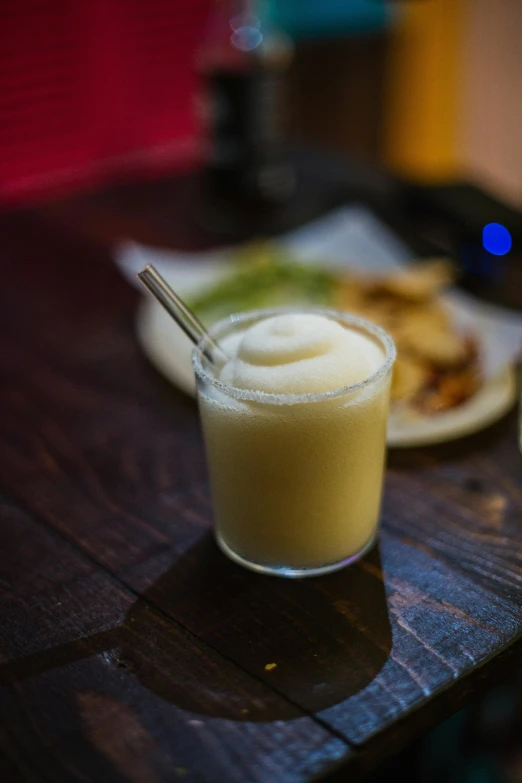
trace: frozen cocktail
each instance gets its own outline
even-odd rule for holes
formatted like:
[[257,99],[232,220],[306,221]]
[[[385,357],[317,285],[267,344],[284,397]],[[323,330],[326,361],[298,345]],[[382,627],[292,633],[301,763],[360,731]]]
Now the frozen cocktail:
[[229,557],[254,570],[288,576],[313,575],[330,572],[359,558],[373,543],[379,520],[384,466],[390,380],[395,353],[393,341],[382,329],[358,317],[327,310],[292,311],[287,309],[249,313],[229,318],[210,331],[228,358],[216,365],[207,360],[200,344],[193,357],[214,504],[217,542]]

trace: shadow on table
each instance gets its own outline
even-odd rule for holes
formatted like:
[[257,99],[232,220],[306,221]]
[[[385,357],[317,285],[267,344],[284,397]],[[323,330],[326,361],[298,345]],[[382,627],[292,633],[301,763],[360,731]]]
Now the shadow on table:
[[[206,533],[137,599],[119,627],[42,652],[26,659],[0,667],[0,684],[17,681],[103,652],[106,660],[134,675],[143,686],[185,711],[232,720],[267,721],[297,718],[301,713],[294,705],[315,713],[342,702],[368,685],[384,665],[391,649],[392,640],[377,545],[360,563],[328,576],[313,579],[287,580],[253,574],[230,562],[218,549],[210,533]],[[217,655],[215,665],[205,665],[199,642],[186,636],[186,647],[180,652],[180,639],[187,633],[174,628],[166,616],[173,617],[193,634],[257,679],[255,694],[241,683],[243,679],[234,667],[223,664]],[[286,698],[274,697],[274,689]]]

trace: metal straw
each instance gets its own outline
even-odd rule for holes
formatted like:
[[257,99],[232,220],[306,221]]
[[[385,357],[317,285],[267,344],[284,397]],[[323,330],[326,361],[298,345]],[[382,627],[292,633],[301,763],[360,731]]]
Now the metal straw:
[[164,308],[197,347],[203,339],[201,351],[214,366],[224,363],[229,359],[208,333],[197,317],[167,283],[153,265],[148,265],[136,275],[139,280]]

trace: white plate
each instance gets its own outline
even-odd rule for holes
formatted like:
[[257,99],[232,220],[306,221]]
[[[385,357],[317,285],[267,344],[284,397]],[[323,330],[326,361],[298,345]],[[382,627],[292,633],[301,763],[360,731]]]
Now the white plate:
[[[510,367],[506,367],[499,374],[487,381],[473,397],[453,410],[430,417],[410,414],[404,415],[391,414],[388,429],[388,444],[392,447],[407,447],[431,445],[456,439],[477,432],[501,418],[514,404],[516,393],[515,371]],[[158,304],[151,300],[144,300],[140,306],[137,318],[137,331],[139,340],[145,353],[156,368],[181,390],[190,395],[195,396],[194,374],[191,363],[192,343]]]
[[[453,440],[480,430],[501,418],[513,405],[516,395],[515,373],[512,366],[522,346],[522,315],[485,304],[464,293],[454,291],[445,298],[457,324],[479,332],[482,350],[481,361],[486,381],[478,392],[465,403],[450,411],[431,417],[391,414],[387,441],[394,447],[422,446]],[[291,233],[278,239],[300,263],[316,263],[319,258],[324,265],[338,271],[343,269],[377,273],[390,271],[408,263],[412,255],[382,222],[365,207],[355,205],[343,207]],[[117,248],[115,261],[121,272],[129,282],[137,284],[135,274],[148,263],[153,263],[182,296],[193,296],[221,276],[231,260],[227,249],[193,254],[126,243]],[[194,379],[190,360],[191,343],[158,305],[148,298],[141,305],[137,319],[138,336],[144,351],[159,371],[186,393],[194,395]]]

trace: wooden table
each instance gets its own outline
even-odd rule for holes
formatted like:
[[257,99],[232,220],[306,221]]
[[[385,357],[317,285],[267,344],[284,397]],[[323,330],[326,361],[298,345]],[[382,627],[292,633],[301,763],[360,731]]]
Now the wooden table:
[[353,780],[518,667],[522,648],[522,483],[514,414],[479,435],[445,447],[390,453],[380,543],[360,564],[319,580],[287,581],[254,575],[230,563],[218,552],[210,533],[212,514],[196,405],[162,380],[139,351],[132,328],[138,295],[122,280],[112,264],[109,241],[128,234],[150,241],[169,242],[174,204],[166,183],[77,199],[33,213],[4,214],[0,219],[2,278],[0,311],[2,362],[0,457],[1,463],[0,624],[0,781],[33,783],[158,783],[171,782],[307,783],[316,779]]

